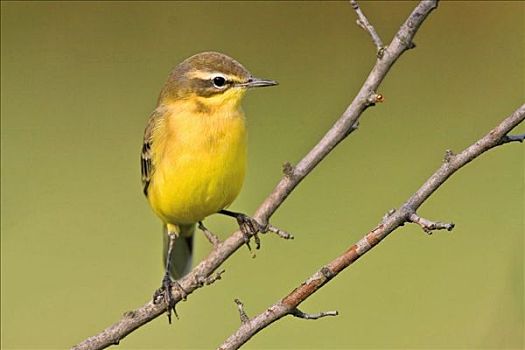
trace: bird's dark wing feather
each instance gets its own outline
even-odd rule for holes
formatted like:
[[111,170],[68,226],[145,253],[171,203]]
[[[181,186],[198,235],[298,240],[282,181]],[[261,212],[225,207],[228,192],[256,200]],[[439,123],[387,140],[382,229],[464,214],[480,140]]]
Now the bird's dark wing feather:
[[154,172],[155,168],[153,161],[152,149],[153,145],[153,133],[155,128],[160,120],[164,114],[158,107],[152,114],[149,119],[147,126],[145,130],[143,144],[141,154],[141,170],[143,189],[144,194],[147,198],[148,194],[148,190],[151,179]]

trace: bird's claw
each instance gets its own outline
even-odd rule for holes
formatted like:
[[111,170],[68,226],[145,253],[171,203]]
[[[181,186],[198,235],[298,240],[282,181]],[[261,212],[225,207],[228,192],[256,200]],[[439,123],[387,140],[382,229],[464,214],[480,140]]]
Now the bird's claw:
[[241,230],[241,231],[247,235],[254,235],[258,233],[261,229],[261,225],[254,219],[244,214],[241,214],[237,215],[236,219]]
[[251,251],[251,249],[249,242],[252,236],[255,241],[256,245],[256,249],[260,249],[260,239],[256,233],[263,232],[265,228],[254,219],[244,214],[240,214],[236,216],[239,227],[244,236],[245,243]]
[[173,310],[173,313],[177,319],[179,318],[175,308],[176,303],[171,291],[173,287],[177,288],[181,296],[182,300],[186,300],[187,296],[187,293],[177,281],[173,281],[167,273],[163,278],[161,287],[154,292],[153,299],[153,303],[157,304],[162,301],[166,304],[166,311],[169,323],[171,324],[171,313]]

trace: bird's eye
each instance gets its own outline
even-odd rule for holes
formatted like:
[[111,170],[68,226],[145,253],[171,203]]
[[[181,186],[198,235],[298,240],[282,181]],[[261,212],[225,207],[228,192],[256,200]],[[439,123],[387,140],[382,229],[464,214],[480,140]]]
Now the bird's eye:
[[226,84],[226,80],[224,77],[220,76],[217,76],[212,79],[212,80],[215,87],[219,88],[223,88]]

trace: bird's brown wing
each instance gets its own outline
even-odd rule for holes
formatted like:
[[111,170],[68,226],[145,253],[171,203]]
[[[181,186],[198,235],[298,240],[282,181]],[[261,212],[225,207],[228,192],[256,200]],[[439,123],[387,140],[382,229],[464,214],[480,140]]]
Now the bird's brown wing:
[[155,166],[153,162],[152,148],[153,144],[153,131],[163,115],[162,111],[158,107],[151,115],[149,119],[145,130],[143,144],[141,154],[141,170],[143,189],[144,194],[147,198],[149,185],[153,174],[155,170]]

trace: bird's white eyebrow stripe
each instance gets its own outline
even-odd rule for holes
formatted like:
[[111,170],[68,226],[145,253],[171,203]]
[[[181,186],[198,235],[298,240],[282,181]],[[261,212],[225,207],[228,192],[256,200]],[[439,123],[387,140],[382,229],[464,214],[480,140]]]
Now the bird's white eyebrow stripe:
[[191,79],[197,78],[195,79],[210,80],[216,77],[223,77],[225,80],[230,81],[235,81],[237,80],[234,76],[226,75],[220,72],[211,72],[195,70],[195,71],[188,72],[187,77]]

